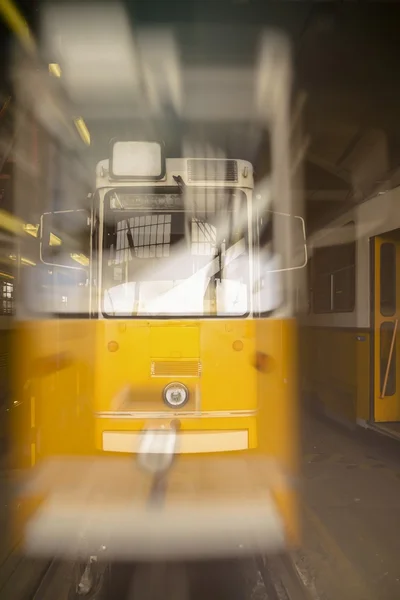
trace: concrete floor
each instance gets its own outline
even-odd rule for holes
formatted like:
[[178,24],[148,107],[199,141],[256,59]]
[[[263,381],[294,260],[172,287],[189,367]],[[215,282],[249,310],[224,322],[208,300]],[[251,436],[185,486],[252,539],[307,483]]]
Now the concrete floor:
[[303,421],[303,514],[304,518],[303,549],[297,554],[297,563],[300,571],[310,587],[314,597],[323,600],[394,600],[400,598],[400,447],[399,442],[388,439],[374,432],[348,431],[331,422],[319,417],[307,415]]
[[[302,507],[304,524],[303,531],[303,548],[296,553],[296,563],[301,574],[315,600],[400,600],[400,443],[373,432],[350,431],[322,418],[307,414],[303,423],[303,474]],[[0,492],[1,496],[0,519],[0,574],[7,579],[20,559],[7,558],[15,541],[5,534],[10,516],[5,483],[11,479],[6,471],[0,469]],[[256,591],[253,583],[250,597],[265,598],[265,591],[262,586]],[[8,596],[6,592],[0,596],[14,599],[18,596],[14,583]],[[25,567],[28,576],[32,569],[30,564]],[[23,507],[13,509],[23,512]],[[255,574],[251,578],[254,582]]]

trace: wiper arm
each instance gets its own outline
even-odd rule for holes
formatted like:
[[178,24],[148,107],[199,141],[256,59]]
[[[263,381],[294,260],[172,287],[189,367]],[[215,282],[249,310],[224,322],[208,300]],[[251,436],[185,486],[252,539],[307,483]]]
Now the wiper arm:
[[115,317],[115,310],[113,300],[110,292],[108,288],[106,288],[106,292],[108,296],[111,305],[111,309]]
[[185,190],[186,186],[181,176],[179,175],[177,176],[173,176],[174,181],[176,182],[181,193]]
[[[182,195],[185,191],[187,186],[186,185],[183,179],[180,175],[176,176],[172,176],[177,185],[180,193]],[[185,232],[184,237],[186,237],[188,241],[189,249],[190,247],[190,228],[189,230],[191,219],[187,219],[186,209],[185,211]]]
[[129,223],[129,219],[126,219],[127,227],[127,237],[129,246],[131,250],[135,250],[135,247],[133,239],[132,231]]

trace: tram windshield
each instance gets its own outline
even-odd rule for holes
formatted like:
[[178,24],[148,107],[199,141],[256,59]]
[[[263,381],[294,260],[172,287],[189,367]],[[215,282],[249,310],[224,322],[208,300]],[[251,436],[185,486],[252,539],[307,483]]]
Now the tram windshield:
[[119,188],[106,194],[103,240],[103,266],[102,270],[103,312],[107,317],[156,316],[227,316],[231,315],[244,316],[249,310],[248,200],[245,193],[240,190],[194,188],[182,190],[178,188],[144,190]]

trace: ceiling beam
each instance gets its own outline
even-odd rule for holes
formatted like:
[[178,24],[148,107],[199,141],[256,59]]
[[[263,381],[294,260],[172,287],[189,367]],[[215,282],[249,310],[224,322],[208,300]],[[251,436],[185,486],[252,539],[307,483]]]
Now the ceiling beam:
[[336,177],[347,184],[350,190],[353,187],[351,175],[350,171],[326,160],[316,155],[312,152],[308,152],[306,159],[311,163],[319,167],[328,173]]

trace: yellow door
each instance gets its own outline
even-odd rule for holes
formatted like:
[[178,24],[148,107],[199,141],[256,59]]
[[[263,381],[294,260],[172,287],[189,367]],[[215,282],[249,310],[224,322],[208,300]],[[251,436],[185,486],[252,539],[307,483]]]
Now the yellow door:
[[400,236],[392,235],[383,235],[375,238],[375,254],[374,303],[374,406],[373,418],[377,422],[393,422],[400,421],[400,375],[399,371],[400,359]]

